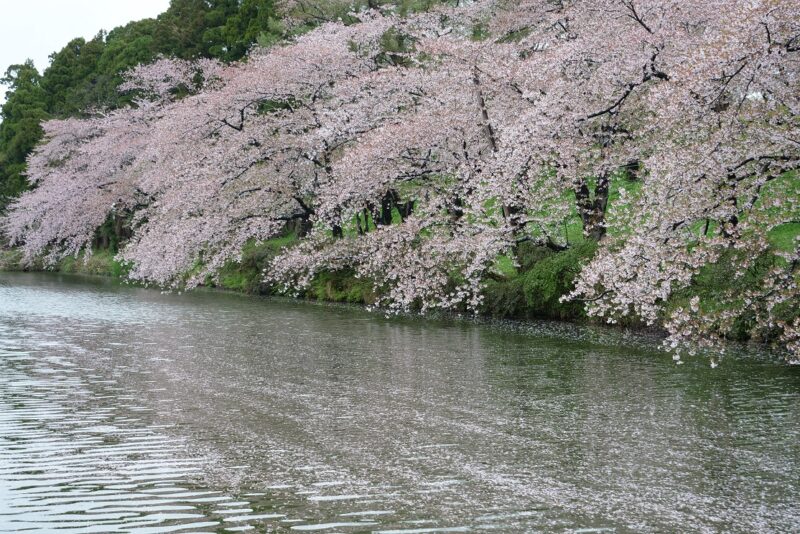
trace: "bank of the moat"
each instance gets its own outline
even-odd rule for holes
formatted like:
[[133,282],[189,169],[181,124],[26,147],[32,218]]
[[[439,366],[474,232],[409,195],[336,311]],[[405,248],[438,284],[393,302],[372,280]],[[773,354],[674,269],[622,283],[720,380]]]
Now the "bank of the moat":
[[[484,303],[478,313],[465,313],[460,315],[489,320],[535,321],[542,320],[563,321],[580,325],[609,326],[601,320],[587,316],[582,302],[562,299],[571,290],[580,265],[589,260],[596,250],[596,245],[587,242],[559,252],[545,247],[523,245],[517,252],[517,266],[509,260],[498,262],[496,272],[486,280],[484,295]],[[239,262],[225,264],[216,278],[207,277],[205,287],[259,296],[286,296],[285,291],[265,281],[264,273],[270,262],[284,247],[293,245],[295,240],[292,235],[255,245],[246,245]],[[0,271],[49,271],[70,274],[94,275],[125,279],[128,269],[116,259],[112,249],[97,249],[91,254],[65,258],[47,268],[41,260],[25,264],[20,249],[0,249]],[[305,291],[290,294],[301,299],[372,306],[379,297],[371,281],[346,272],[324,272],[316,276]],[[731,283],[742,285],[736,291],[745,292],[749,278],[737,281],[732,272],[737,266],[733,263],[727,264],[724,259],[717,264],[709,266],[700,272],[692,286],[673,295],[668,310],[683,306],[695,295],[702,295],[704,300],[713,302],[715,294],[729,292]],[[751,351],[766,351],[773,340],[768,332],[759,339],[752,339],[747,317],[739,318],[725,337],[734,344],[749,343]],[[612,328],[645,332],[651,336],[663,338],[666,334],[658,325],[647,326],[633,316],[618,321]],[[769,269],[769,264],[755,265],[751,269]],[[721,355],[718,350],[709,353],[713,359]],[[787,361],[794,361],[785,354]]]

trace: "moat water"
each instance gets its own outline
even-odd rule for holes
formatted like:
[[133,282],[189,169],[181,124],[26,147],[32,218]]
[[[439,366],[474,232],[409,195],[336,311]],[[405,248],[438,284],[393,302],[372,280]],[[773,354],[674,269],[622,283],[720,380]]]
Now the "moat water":
[[164,294],[107,280],[43,274],[0,273],[0,531],[58,532],[342,532],[424,533],[447,532],[800,532],[800,366],[787,366],[771,356],[729,354],[715,370],[700,358],[678,366],[651,341],[621,334],[560,325],[494,326],[465,322],[386,317],[359,309],[205,292]]

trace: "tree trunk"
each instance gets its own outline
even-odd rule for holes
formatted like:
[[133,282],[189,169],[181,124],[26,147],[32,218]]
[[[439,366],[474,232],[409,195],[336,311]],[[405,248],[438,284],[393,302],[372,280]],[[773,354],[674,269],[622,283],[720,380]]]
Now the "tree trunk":
[[414,202],[415,201],[411,200],[397,205],[401,220],[401,221],[405,221],[407,218],[413,214],[414,206]]
[[463,217],[464,213],[463,205],[464,206],[463,200],[460,196],[455,197],[449,210],[450,212],[451,222],[455,225]]
[[380,215],[374,219],[377,226],[384,225],[390,225],[392,222],[392,210],[399,200],[399,196],[395,190],[390,190],[386,192],[381,201]]
[[502,209],[504,218],[512,229],[512,235],[516,236],[520,227],[519,215],[521,211],[519,207],[513,206],[503,205]]
[[594,195],[590,190],[589,185],[586,179],[582,179],[577,182],[575,187],[576,207],[582,222],[584,236],[595,241],[601,240],[606,235],[605,218],[607,208],[610,182],[608,173],[595,177]]
[[[474,65],[473,70],[473,83],[476,89],[476,93],[477,101],[485,134],[491,150],[494,154],[498,152],[498,144],[497,139],[489,114],[481,84],[478,67]],[[515,241],[520,229],[519,221],[517,216],[520,212],[518,207],[503,205],[502,208],[504,217],[511,228],[512,236]]]
[[312,224],[309,216],[301,216],[303,217],[298,217],[287,222],[286,229],[288,233],[294,233],[299,238],[305,237],[312,230]]

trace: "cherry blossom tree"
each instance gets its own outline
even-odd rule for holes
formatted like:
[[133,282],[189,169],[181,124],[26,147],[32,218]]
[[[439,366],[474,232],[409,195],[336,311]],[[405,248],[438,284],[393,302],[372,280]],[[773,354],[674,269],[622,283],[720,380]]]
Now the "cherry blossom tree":
[[424,310],[465,305],[476,310],[481,300],[481,281],[498,257],[511,246],[505,222],[483,209],[475,209],[480,203],[473,198],[498,147],[487,99],[520,98],[516,93],[493,86],[489,80],[483,81],[478,63],[482,47],[461,39],[445,42],[445,35],[453,31],[452,25],[443,26],[439,17],[419,16],[394,29],[413,45],[390,66],[350,83],[338,96],[330,127],[349,123],[367,110],[373,126],[343,147],[342,154],[332,162],[332,179],[320,189],[319,221],[335,230],[353,222],[357,232],[337,240],[337,232],[318,232],[315,238],[277,259],[269,279],[294,287],[305,287],[319,271],[349,269],[372,280],[388,309],[404,310],[417,306]]
[[84,250],[88,252],[96,231],[112,214],[120,216],[146,202],[146,195],[136,186],[136,174],[133,170],[134,164],[149,139],[150,127],[157,114],[152,105],[143,102],[140,107],[112,112],[87,120],[73,119],[48,121],[44,124],[45,142],[30,157],[28,163],[28,176],[34,188],[12,204],[2,223],[2,228],[12,244],[22,245],[27,262],[44,255],[46,264],[51,264],[68,255],[75,255]]
[[155,162],[143,179],[142,188],[157,200],[138,216],[141,223],[121,257],[133,263],[132,277],[164,284],[200,284],[226,262],[237,259],[246,241],[263,241],[278,234],[290,224],[301,237],[311,228],[318,191],[329,179],[333,157],[340,146],[379,119],[373,108],[369,114],[353,115],[345,126],[332,127],[326,117],[331,111],[330,103],[340,84],[366,76],[377,68],[377,49],[381,36],[392,25],[392,18],[366,15],[359,26],[328,23],[286,45],[252,52],[247,61],[228,70],[223,86],[182,100],[156,126],[148,159]]
[[[199,285],[240,254],[245,245],[292,231],[301,242],[277,257],[264,275],[290,290],[304,289],[321,272],[347,270],[373,282],[381,305],[390,310],[480,309],[485,281],[502,255],[511,256],[525,240],[559,250],[569,246],[560,229],[570,220],[580,221],[585,239],[599,243],[598,253],[580,272],[574,291],[564,297],[585,302],[587,313],[613,323],[631,316],[667,328],[673,348],[713,346],[736,330],[800,351],[799,245],[778,247],[769,238],[798,221],[798,82],[800,78],[800,7],[792,0],[738,0],[698,2],[671,0],[481,0],[460,5],[443,5],[409,16],[373,2],[286,2],[285,9],[317,18],[313,31],[266,49],[256,49],[240,64],[165,59],[130,70],[121,89],[138,95],[133,108],[45,124],[46,139],[30,159],[29,174],[36,187],[14,204],[2,222],[3,232],[31,258],[44,254],[51,261],[89,248],[97,228],[111,217],[130,216],[133,235],[119,256],[131,265],[131,278],[168,286]],[[714,269],[729,272],[711,295],[701,284]],[[346,23],[332,21],[347,8]]]
[[117,89],[121,92],[137,92],[141,97],[162,102],[172,100],[176,95],[196,93],[203,89],[211,89],[219,86],[223,81],[225,69],[222,63],[213,59],[203,58],[193,61],[163,57],[151,63],[138,65],[124,73],[125,80]]
[[76,255],[82,251],[90,252],[96,230],[110,217],[121,219],[146,206],[153,198],[140,186],[144,170],[152,164],[151,160],[143,157],[152,145],[152,130],[163,117],[165,108],[177,91],[198,91],[217,82],[221,67],[217,62],[206,60],[193,64],[182,60],[161,59],[150,65],[137,67],[128,72],[119,90],[141,92],[153,100],[136,100],[134,107],[107,112],[94,110],[90,119],[53,120],[44,123],[45,139],[28,160],[28,178],[35,188],[12,204],[2,223],[3,230],[12,244],[22,244],[27,262],[44,253],[46,263],[51,264],[68,255]]
[[[732,276],[739,279],[754,271],[754,265],[770,248],[767,237],[772,229],[798,219],[798,183],[788,171],[798,168],[798,79],[800,27],[796,2],[711,2],[681,10],[684,17],[664,30],[673,41],[669,53],[669,80],[658,85],[647,98],[659,135],[650,137],[657,143],[642,163],[649,176],[629,222],[634,235],[605,245],[596,259],[584,269],[574,295],[587,300],[589,313],[613,320],[633,312],[652,324],[662,318],[663,305],[673,293],[689,285],[704,266],[732,257],[737,265]],[[672,346],[712,344],[732,331],[732,324],[749,314],[752,334],[778,329],[784,341],[796,340],[798,323],[789,311],[798,306],[798,249],[779,253],[774,263],[750,289],[716,296],[713,303],[697,297],[665,318]]]
[[[619,50],[608,51],[603,68],[594,73],[589,56],[597,53],[595,40],[602,23],[595,12],[587,13],[574,8],[528,10],[527,4],[517,8],[522,16],[536,16],[537,38],[532,55],[530,42],[504,43],[508,32],[481,42],[471,42],[463,30],[466,21],[475,24],[482,11],[498,7],[489,2],[458,17],[451,15],[449,31],[435,30],[435,22],[414,36],[417,52],[425,61],[415,69],[383,72],[418,98],[395,121],[365,135],[334,166],[335,179],[323,193],[322,212],[329,217],[353,218],[370,212],[374,221],[385,221],[386,199],[398,198],[400,189],[416,204],[433,206],[423,217],[457,228],[433,234],[425,224],[425,246],[433,239],[454,240],[467,212],[473,237],[480,227],[506,232],[503,246],[534,237],[557,247],[547,229],[566,218],[570,207],[562,202],[563,190],[573,188],[588,236],[598,240],[605,232],[604,220],[610,175],[632,161],[633,144],[622,134],[612,139],[615,130],[623,130],[619,116],[631,88],[666,76],[653,66],[655,52],[643,54],[629,35],[649,34],[638,21],[631,20],[620,37]],[[578,15],[583,39],[571,34],[562,22]],[[591,113],[573,103],[590,94],[599,112]],[[622,53],[630,64],[626,72],[614,74],[615,62]],[[597,182],[592,200],[585,174],[595,173]],[[426,285],[419,285],[418,301],[436,293]],[[604,154],[597,154],[598,139],[606,136]],[[436,216],[439,209],[451,214],[450,220]],[[484,262],[482,275],[492,263]],[[430,269],[430,265],[418,264],[419,269]],[[617,12],[607,15],[616,21]],[[546,120],[549,109],[554,119]]]

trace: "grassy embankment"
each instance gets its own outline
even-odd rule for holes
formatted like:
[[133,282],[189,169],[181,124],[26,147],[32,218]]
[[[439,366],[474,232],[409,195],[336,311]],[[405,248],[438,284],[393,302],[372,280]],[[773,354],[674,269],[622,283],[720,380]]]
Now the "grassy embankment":
[[0,249],[0,271],[40,271],[51,270],[57,272],[106,276],[122,278],[126,273],[125,267],[114,259],[115,252],[107,249],[97,249],[90,255],[81,254],[77,257],[68,256],[52,266],[47,267],[40,260],[26,266],[22,261],[23,255],[19,249],[11,249]]
[[[561,297],[570,291],[581,266],[591,259],[597,248],[597,244],[583,239],[578,215],[574,213],[563,225],[564,236],[571,245],[567,250],[557,251],[523,242],[516,251],[516,263],[509,257],[500,257],[486,283],[484,314],[498,318],[521,319],[542,318],[582,322],[587,320],[580,302],[560,302]],[[757,286],[771,267],[784,260],[774,252],[792,250],[800,233],[800,221],[778,226],[768,235],[771,247],[740,277],[733,276],[742,260],[733,249],[721,257],[720,261],[701,270],[690,287],[675,293],[665,309],[665,314],[679,306],[685,306],[693,295],[700,295],[705,311],[712,311],[733,295],[742,295],[749,289]],[[259,243],[251,243],[244,248],[241,261],[227,264],[219,273],[217,281],[209,279],[207,285],[239,292],[264,295],[277,294],[277,289],[263,282],[262,272],[271,259],[285,247],[290,247],[298,240],[291,234]],[[302,297],[317,300],[366,304],[373,304],[378,297],[371,281],[354,277],[354,272],[326,272],[317,276]],[[124,277],[126,268],[114,259],[113,248],[62,260],[52,269],[62,272]],[[41,264],[24,268],[21,263],[21,252],[15,249],[0,251],[0,270],[35,270],[44,268]],[[736,339],[747,339],[753,318],[744,313],[727,336]],[[612,205],[619,197],[619,188],[624,187],[634,195],[639,185],[620,179],[613,185],[609,201]],[[777,184],[766,194],[786,194],[785,187],[791,192],[798,184],[797,176],[790,176],[781,184]],[[800,314],[800,310],[788,305],[781,315],[788,319]],[[636,319],[631,319],[625,326],[637,326]],[[614,223],[612,211],[609,215],[612,228]],[[355,224],[347,231],[356,233]]]

